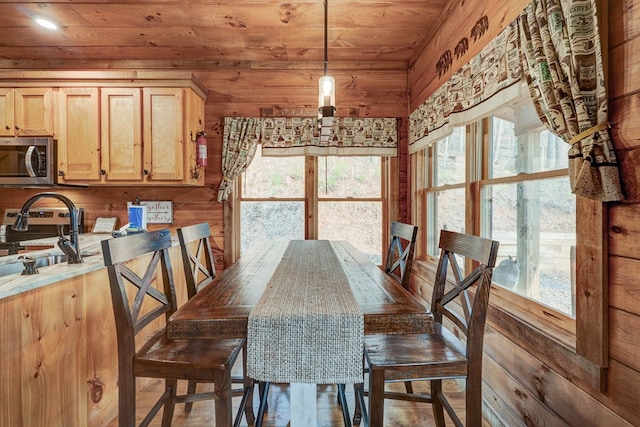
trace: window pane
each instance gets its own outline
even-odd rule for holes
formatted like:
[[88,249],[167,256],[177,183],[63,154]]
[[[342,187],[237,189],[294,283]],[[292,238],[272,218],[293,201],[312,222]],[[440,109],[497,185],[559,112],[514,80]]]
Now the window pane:
[[304,239],[304,202],[271,202],[263,201],[261,202],[241,202],[241,253],[245,252],[258,242],[266,240],[299,240]]
[[465,233],[465,188],[459,188],[433,192],[429,198],[430,210],[434,213],[431,217],[436,221],[429,225],[428,253],[433,256],[438,256],[439,254],[437,247],[441,229]]
[[318,157],[318,191],[319,197],[334,197],[338,198],[347,197],[361,197],[372,198],[381,197],[381,157],[343,157],[327,156],[329,157]]
[[568,153],[569,145],[560,138],[548,131],[537,130],[524,132],[520,135],[514,135],[514,123],[494,116],[492,122],[490,177],[495,178],[514,176],[521,172],[527,172],[531,173],[568,168]]
[[440,140],[435,143],[435,153],[436,151],[434,185],[439,186],[450,184],[465,183],[466,160],[465,137],[465,127],[458,127],[453,130],[451,135]]
[[493,274],[493,282],[535,300],[575,317],[575,286],[572,272],[575,268],[575,196],[570,193],[568,177],[485,186],[482,191],[483,221],[487,231],[483,233],[500,242],[498,262]]
[[382,202],[356,202],[350,201],[348,202],[318,202],[319,218],[318,230],[320,239],[327,240],[346,240],[363,253],[371,260],[379,266],[382,262]]
[[266,198],[270,197],[289,198],[299,198],[304,197],[304,156],[290,157],[262,157],[260,147],[256,152],[255,156],[247,170],[243,175],[242,182],[242,196],[248,198]]

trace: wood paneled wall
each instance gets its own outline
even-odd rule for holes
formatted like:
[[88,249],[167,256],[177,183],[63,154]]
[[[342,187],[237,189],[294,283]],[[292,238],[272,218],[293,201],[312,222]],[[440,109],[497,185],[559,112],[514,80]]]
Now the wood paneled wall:
[[[535,341],[517,346],[501,326],[495,312],[490,312],[485,342],[483,397],[488,406],[494,425],[518,426],[533,425],[607,426],[640,425],[640,407],[636,404],[640,392],[640,283],[640,189],[637,182],[640,177],[640,126],[636,118],[640,113],[639,93],[640,69],[640,20],[636,11],[640,9],[640,0],[611,0],[601,13],[608,16],[608,30],[606,34],[609,79],[610,119],[614,124],[612,131],[627,200],[621,203],[611,204],[604,210],[608,227],[608,278],[609,356],[606,371],[606,391],[600,392],[594,387],[569,378],[576,373],[569,370],[597,369],[584,360],[580,366],[562,365],[569,358],[551,349],[536,348]],[[431,69],[434,56],[423,55],[410,73],[411,109],[418,105],[448,77],[437,78]],[[501,18],[512,17],[517,10],[501,11],[497,4],[516,9],[516,3],[491,1],[478,3],[472,0],[459,2],[451,7],[459,11],[468,8],[469,23],[486,10],[491,10],[498,15],[489,15],[489,23],[502,23]],[[432,274],[422,263],[415,270],[414,278],[424,295],[430,295]],[[454,34],[459,22],[468,22],[460,15],[457,22],[449,19],[443,23],[442,34]],[[539,333],[525,328],[514,333],[523,341]],[[442,40],[434,39],[434,45],[426,47],[428,52],[445,50]]]

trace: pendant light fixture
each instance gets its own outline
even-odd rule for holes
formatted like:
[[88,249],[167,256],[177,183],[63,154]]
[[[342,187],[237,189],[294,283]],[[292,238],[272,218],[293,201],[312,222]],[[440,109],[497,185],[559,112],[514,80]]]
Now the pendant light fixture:
[[328,64],[328,23],[328,0],[324,0],[324,75],[319,80],[318,126],[320,134],[320,142],[325,143],[329,141],[331,127],[333,123],[333,119],[336,111],[335,104],[335,79],[327,74]]

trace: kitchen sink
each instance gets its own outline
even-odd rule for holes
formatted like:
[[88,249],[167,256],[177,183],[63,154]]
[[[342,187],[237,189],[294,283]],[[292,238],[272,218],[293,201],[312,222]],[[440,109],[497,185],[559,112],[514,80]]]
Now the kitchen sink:
[[[35,268],[41,268],[54,265],[61,263],[66,263],[68,259],[66,255],[59,254],[61,255],[52,255],[35,258]],[[21,273],[25,268],[21,259],[16,262],[10,264],[0,265],[0,277],[8,275],[17,273]]]

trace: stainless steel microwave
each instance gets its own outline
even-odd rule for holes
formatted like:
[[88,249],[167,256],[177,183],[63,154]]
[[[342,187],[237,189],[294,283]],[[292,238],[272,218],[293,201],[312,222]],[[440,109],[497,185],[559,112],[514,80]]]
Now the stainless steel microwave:
[[0,185],[22,186],[39,185],[55,185],[57,160],[56,159],[56,139],[44,137],[20,137],[16,138],[4,137],[0,139]]

